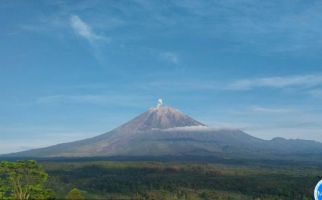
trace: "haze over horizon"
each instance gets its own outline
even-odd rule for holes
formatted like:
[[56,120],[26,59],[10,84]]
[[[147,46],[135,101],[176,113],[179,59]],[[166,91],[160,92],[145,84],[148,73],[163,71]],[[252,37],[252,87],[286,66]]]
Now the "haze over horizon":
[[249,0],[241,2],[231,1],[161,1],[135,0],[130,2],[120,1],[23,1],[11,0],[0,2],[0,53],[0,89],[1,93],[0,106],[0,154],[40,147],[92,137],[109,131],[154,106],[159,98],[164,99],[164,104],[178,109],[199,121],[212,127],[225,127],[241,129],[256,137],[267,139],[276,137],[308,139],[322,142],[322,25],[322,1],[292,1],[288,0],[264,2],[256,0]]

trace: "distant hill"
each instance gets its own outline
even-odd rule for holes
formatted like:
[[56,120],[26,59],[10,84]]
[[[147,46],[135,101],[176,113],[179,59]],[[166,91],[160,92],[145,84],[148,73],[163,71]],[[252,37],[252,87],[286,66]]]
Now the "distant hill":
[[322,155],[322,143],[306,140],[289,140],[282,138],[275,138],[271,140],[265,140],[254,137],[240,130],[234,129],[216,129],[210,128],[176,109],[160,105],[156,108],[152,108],[138,116],[130,121],[111,131],[95,137],[74,142],[60,144],[44,148],[36,149],[4,155],[7,157],[88,157],[111,156],[214,156],[224,158],[241,158],[264,159],[314,159]]

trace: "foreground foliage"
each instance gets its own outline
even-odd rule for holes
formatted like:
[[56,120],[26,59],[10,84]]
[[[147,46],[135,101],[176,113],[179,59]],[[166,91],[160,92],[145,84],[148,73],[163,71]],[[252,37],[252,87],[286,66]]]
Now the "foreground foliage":
[[49,198],[50,194],[48,190],[43,186],[47,180],[48,176],[44,171],[37,163],[38,162],[30,160],[28,161],[6,162],[7,161],[0,162],[0,199],[4,199],[9,200],[13,199],[16,200],[30,200],[34,199],[36,200]]

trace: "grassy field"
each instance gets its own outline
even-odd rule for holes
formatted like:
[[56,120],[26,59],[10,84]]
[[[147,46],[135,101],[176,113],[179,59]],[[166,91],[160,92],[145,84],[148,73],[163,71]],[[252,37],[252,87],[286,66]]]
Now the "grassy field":
[[197,199],[262,199],[283,199],[298,200],[312,199],[315,184],[321,179],[322,173],[322,168],[317,166],[286,164],[281,165],[269,164],[240,165],[234,164],[215,164],[187,162],[129,161],[42,161],[41,163],[50,177],[47,185],[54,191],[59,198],[63,198],[71,189],[75,187],[81,190],[88,199]]

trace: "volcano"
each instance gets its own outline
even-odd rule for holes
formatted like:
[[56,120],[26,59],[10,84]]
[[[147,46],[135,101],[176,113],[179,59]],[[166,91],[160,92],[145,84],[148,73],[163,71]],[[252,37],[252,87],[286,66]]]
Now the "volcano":
[[292,140],[281,138],[275,138],[271,140],[265,140],[254,137],[238,129],[219,129],[211,128],[176,109],[162,105],[162,100],[159,100],[157,106],[148,110],[126,123],[106,133],[95,137],[74,142],[60,144],[44,148],[30,150],[6,155],[8,157],[85,157],[136,156],[212,156],[228,158],[291,158],[301,156],[307,158],[307,155],[322,155],[322,144],[318,142],[307,140]]

